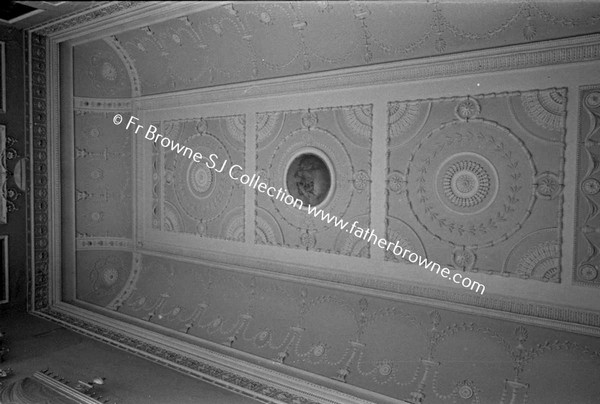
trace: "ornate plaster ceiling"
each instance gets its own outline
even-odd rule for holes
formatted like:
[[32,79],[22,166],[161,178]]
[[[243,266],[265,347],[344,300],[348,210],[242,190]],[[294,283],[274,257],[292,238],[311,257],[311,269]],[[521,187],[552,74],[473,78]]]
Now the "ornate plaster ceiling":
[[[522,1],[501,3],[485,2],[452,3],[448,2],[337,2],[315,1],[311,2],[249,2],[228,4],[177,18],[120,33],[103,41],[111,44],[140,88],[133,88],[133,95],[146,95],[358,66],[490,48],[600,32],[600,2],[550,2]],[[75,47],[76,96],[91,96],[88,79],[104,81],[103,86],[118,85],[113,73],[122,70],[94,53],[105,49],[100,40]],[[105,69],[95,73],[86,68],[93,57]],[[101,90],[101,97],[109,90]]]

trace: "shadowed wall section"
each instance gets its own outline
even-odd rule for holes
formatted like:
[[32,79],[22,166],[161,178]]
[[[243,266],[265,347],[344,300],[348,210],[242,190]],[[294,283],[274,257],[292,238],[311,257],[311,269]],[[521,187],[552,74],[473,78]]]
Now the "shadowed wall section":
[[[27,184],[28,174],[29,141],[25,133],[26,114],[28,110],[25,99],[25,69],[23,61],[24,43],[24,31],[2,25],[0,29],[0,40],[3,44],[2,77],[1,89],[3,104],[0,110],[0,124],[5,126],[6,134],[5,143],[2,147],[3,159],[7,172],[5,184],[2,185],[2,210],[6,216],[6,222],[0,225],[0,235],[8,235],[8,296],[0,295],[0,301],[7,301],[6,305],[1,306],[21,309],[25,308],[27,298],[26,247],[27,205],[28,191]],[[45,70],[44,62],[32,66],[36,79],[44,81],[44,76],[38,72]],[[46,108],[44,94],[36,94],[33,107]],[[4,289],[5,285],[3,280],[0,288]],[[38,50],[34,47],[34,53]],[[3,272],[0,276],[4,278]]]

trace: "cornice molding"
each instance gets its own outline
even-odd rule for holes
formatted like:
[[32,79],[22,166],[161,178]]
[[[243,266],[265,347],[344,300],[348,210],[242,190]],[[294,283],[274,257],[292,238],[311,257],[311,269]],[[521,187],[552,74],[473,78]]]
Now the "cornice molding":
[[47,54],[47,42],[44,37],[34,34],[26,33],[25,78],[30,83],[26,91],[26,133],[30,157],[29,172],[32,178],[32,187],[29,200],[28,213],[27,241],[29,278],[28,287],[28,310],[39,310],[48,306],[50,287],[49,281],[50,253],[53,239],[51,234],[54,229],[49,227],[49,223],[54,219],[52,209],[47,202],[54,199],[49,186],[49,160],[48,153],[50,148],[48,140],[49,114],[59,116],[58,104],[50,104],[50,97],[48,93],[48,87],[53,88],[53,83],[49,81],[50,64],[56,63],[56,57],[59,53]]
[[44,386],[53,390],[68,398],[73,400],[78,403],[85,404],[102,404],[102,402],[94,398],[92,393],[88,396],[72,387],[68,386],[66,381],[48,371],[43,371],[41,372],[35,372],[33,377],[43,383]]
[[29,29],[30,32],[35,33],[39,35],[50,36],[55,33],[83,24],[102,17],[107,17],[121,12],[128,9],[141,6],[148,2],[138,1],[116,1],[112,2],[104,2],[104,4],[97,5],[62,16],[35,26]]
[[[50,309],[33,313],[38,316],[59,324],[74,331],[101,341],[133,354],[169,367],[219,387],[256,399],[260,402],[278,404],[408,404],[404,401],[385,396],[350,385],[345,384],[344,388],[351,393],[340,391],[306,380],[250,362],[246,359],[256,362],[261,359],[245,353],[248,358],[239,358],[219,352],[215,349],[206,348],[135,325],[130,324],[66,304],[59,304]],[[330,384],[338,383],[326,378],[310,375]],[[303,373],[301,370],[285,366],[290,373]],[[244,353],[228,348],[240,356]],[[227,351],[228,347],[218,347]],[[364,399],[358,396],[370,397]],[[203,342],[210,345],[208,341]]]

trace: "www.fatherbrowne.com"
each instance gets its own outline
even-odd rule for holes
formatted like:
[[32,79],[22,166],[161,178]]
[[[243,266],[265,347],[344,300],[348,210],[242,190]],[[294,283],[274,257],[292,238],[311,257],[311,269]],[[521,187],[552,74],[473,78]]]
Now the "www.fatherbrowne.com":
[[410,250],[400,246],[398,241],[395,243],[379,237],[370,229],[364,229],[357,226],[358,221],[353,222],[350,229],[346,229],[349,223],[313,206],[307,205],[307,213],[321,219],[329,224],[333,222],[334,226],[340,229],[353,234],[356,237],[362,239],[387,251],[391,251],[396,255],[414,264],[418,262],[418,265],[433,272],[462,286],[483,294],[485,290],[485,286],[478,282],[474,281],[467,277],[463,277],[462,274],[457,272],[450,276],[451,272],[448,268],[442,267],[437,263],[429,260]]
[[[366,241],[398,256],[433,272],[452,282],[479,293],[484,294],[485,286],[457,272],[451,275],[450,269],[441,266],[437,263],[419,255],[419,254],[401,246],[398,241],[394,242],[379,237],[370,229],[357,226],[358,220],[352,223],[350,229],[346,228],[350,223],[308,204],[306,208],[306,213],[317,218],[351,234],[358,238]],[[217,155],[213,153],[207,157],[158,133],[158,127],[150,125],[144,135],[145,139],[158,143],[162,146],[191,159],[196,163],[200,163],[204,160],[207,167],[221,174],[229,162],[226,160],[221,164]],[[285,203],[289,206],[302,210],[304,209],[304,202],[300,199],[288,194],[281,188],[277,189],[264,182],[260,182],[260,176],[244,174],[239,175],[244,169],[236,164],[231,164],[228,173],[230,178],[280,201]],[[132,128],[136,135],[141,128],[143,133],[144,126],[137,123],[138,118],[131,116],[125,129]],[[113,118],[113,124],[120,125],[123,121],[122,115],[116,114]],[[220,168],[216,168],[219,164]]]

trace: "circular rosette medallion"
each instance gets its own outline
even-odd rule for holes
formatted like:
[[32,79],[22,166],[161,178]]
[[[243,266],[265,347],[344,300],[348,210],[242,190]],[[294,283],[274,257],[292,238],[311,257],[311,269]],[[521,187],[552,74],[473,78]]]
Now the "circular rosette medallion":
[[456,213],[469,215],[483,211],[495,200],[498,187],[498,177],[495,167],[485,157],[480,154],[468,152],[453,154],[439,165],[436,175],[436,187],[437,197],[446,208]]
[[[213,136],[207,133],[190,136],[183,144],[194,151],[202,154],[203,160],[196,162],[188,157],[189,151],[185,155],[181,153],[177,155],[175,163],[174,189],[181,208],[191,217],[204,222],[211,221],[218,217],[227,209],[233,190],[234,185],[228,174],[228,170],[231,164],[229,156],[223,144]],[[206,164],[211,162],[207,159],[210,154],[215,154],[219,157],[214,159],[216,166],[211,169]],[[220,170],[225,160],[228,160],[224,170],[220,173],[215,170]]]
[[274,173],[280,173],[273,176],[273,186],[277,189],[281,187],[286,193],[303,202],[303,208],[289,206],[274,198],[270,199],[279,215],[292,226],[302,229],[320,230],[334,226],[334,222],[328,223],[313,215],[307,214],[307,205],[317,206],[327,212],[338,217],[343,217],[350,203],[353,190],[352,183],[354,176],[350,157],[342,144],[329,132],[315,128],[296,130],[285,137],[275,151],[268,171]]
[[431,132],[414,150],[407,169],[407,187],[410,206],[419,223],[431,234],[453,244],[482,247],[504,241],[519,229],[530,213],[533,200],[533,193],[535,168],[524,145],[509,130],[492,122],[480,120],[465,122],[455,121]]

